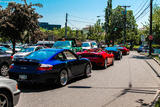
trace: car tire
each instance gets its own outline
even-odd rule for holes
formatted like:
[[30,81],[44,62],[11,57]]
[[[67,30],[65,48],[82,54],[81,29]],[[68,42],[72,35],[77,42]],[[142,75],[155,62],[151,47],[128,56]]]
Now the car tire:
[[91,65],[89,64],[87,64],[85,70],[84,75],[86,78],[91,77]]
[[7,76],[8,74],[9,69],[8,65],[4,64],[3,64],[0,69],[0,75],[3,76]]
[[114,58],[113,58],[111,66],[112,65],[113,67],[114,63]]
[[0,107],[13,107],[12,100],[11,96],[6,92],[8,91],[4,91],[0,90]]
[[106,69],[107,67],[107,61],[108,63],[107,57],[104,61],[104,65],[103,68]]
[[61,86],[65,86],[68,82],[68,75],[67,71],[63,69],[64,70],[61,70],[60,74],[59,72],[58,85]]

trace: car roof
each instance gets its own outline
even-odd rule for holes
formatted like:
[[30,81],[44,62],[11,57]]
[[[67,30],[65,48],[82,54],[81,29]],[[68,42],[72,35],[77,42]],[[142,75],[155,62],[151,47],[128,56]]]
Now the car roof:
[[50,48],[45,48],[47,49],[42,49],[40,50],[47,51],[54,51],[61,52],[65,50],[68,50],[66,49],[62,49]]
[[117,47],[106,47],[105,49],[108,51],[117,51],[118,50]]

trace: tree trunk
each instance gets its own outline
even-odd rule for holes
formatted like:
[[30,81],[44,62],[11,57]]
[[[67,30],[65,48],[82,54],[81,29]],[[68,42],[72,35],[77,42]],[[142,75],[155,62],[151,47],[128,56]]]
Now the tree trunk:
[[15,37],[14,35],[12,43],[13,46],[12,53],[13,51],[12,55],[16,54],[15,53],[15,48],[16,44]]

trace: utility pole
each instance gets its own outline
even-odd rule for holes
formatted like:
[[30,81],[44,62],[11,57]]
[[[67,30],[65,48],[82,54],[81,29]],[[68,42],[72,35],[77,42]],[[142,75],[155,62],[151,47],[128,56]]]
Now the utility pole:
[[148,40],[149,38],[149,55],[151,55],[152,49],[152,42],[153,38],[152,33],[152,12],[153,0],[150,0],[150,30]]
[[126,43],[126,28],[127,16],[127,8],[131,7],[129,6],[122,6],[120,7],[124,7],[124,14],[123,12],[124,16],[124,28],[123,26],[124,30],[124,41],[123,39],[124,46]]
[[65,38],[67,38],[67,29],[68,17],[68,13],[66,13],[66,17],[65,28]]

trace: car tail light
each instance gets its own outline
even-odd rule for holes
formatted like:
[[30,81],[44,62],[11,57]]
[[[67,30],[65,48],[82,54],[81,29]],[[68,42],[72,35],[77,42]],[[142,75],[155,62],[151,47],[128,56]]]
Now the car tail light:
[[13,59],[13,56],[10,56],[11,59]]
[[12,68],[15,66],[11,65],[9,67],[10,69],[14,69]]
[[37,68],[37,70],[44,71],[52,70],[53,66],[48,64],[41,64],[40,67]]

